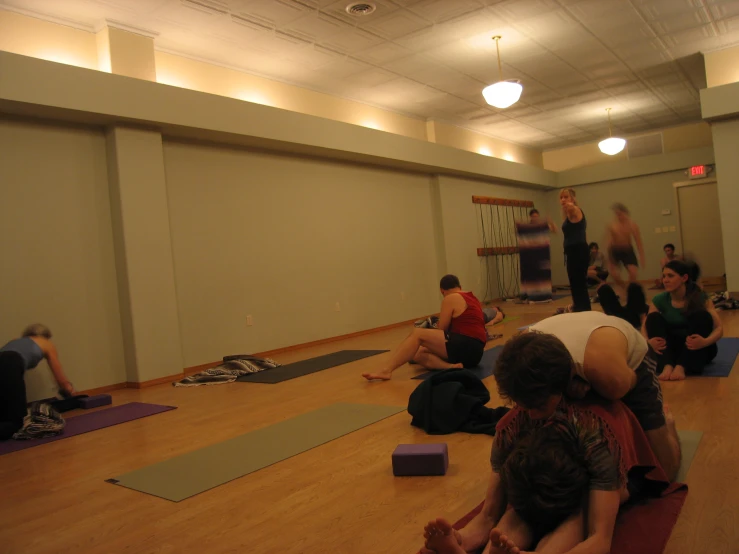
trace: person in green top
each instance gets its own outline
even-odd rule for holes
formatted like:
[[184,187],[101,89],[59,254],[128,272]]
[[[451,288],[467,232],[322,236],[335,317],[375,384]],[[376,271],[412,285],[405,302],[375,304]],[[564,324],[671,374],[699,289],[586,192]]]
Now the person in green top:
[[674,260],[667,263],[663,268],[662,279],[666,292],[658,294],[653,298],[642,331],[653,351],[659,356],[658,365],[664,368],[658,378],[663,381],[685,380],[686,375],[697,375],[702,373],[705,366],[713,360],[717,353],[717,342],[723,335],[722,324],[712,302],[705,293],[694,281],[695,269],[683,261]]

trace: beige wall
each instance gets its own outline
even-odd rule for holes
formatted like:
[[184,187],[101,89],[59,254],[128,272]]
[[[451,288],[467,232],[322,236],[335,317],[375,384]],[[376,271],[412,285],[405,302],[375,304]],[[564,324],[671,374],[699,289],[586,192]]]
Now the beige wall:
[[[0,185],[2,189],[3,215],[0,219],[0,234],[3,270],[0,274],[0,288],[3,292],[0,322],[0,340],[4,342],[16,337],[28,323],[43,322],[52,329],[63,367],[76,388],[82,390],[126,381],[125,376],[111,227],[110,201],[107,184],[105,142],[103,132],[0,118]],[[54,395],[57,388],[45,363],[26,375],[30,400]]]
[[[610,206],[615,202],[621,202],[629,208],[635,222],[640,226],[646,255],[646,267],[640,269],[639,279],[656,279],[660,273],[659,261],[663,255],[662,248],[664,244],[670,242],[675,244],[679,252],[681,252],[679,225],[676,209],[676,199],[673,183],[687,180],[682,170],[665,173],[625,179],[575,187],[578,201],[586,216],[588,225],[587,232],[588,242],[598,242],[601,247],[605,245],[606,227],[614,217]],[[553,282],[557,284],[568,284],[564,263],[561,230],[552,239],[552,252]],[[562,220],[558,197],[559,191],[547,192],[547,204],[557,225],[561,226]],[[655,233],[655,229],[667,226],[668,232]],[[670,210],[670,215],[661,215],[664,209]],[[674,232],[669,229],[675,227]]]
[[436,143],[454,147],[514,162],[543,167],[542,154],[540,150],[529,148],[498,139],[445,123],[435,121],[430,123],[434,126],[434,134]]
[[[218,360],[224,355],[263,351],[403,321],[439,310],[437,264],[431,213],[430,180],[427,176],[242,150],[166,142],[165,158],[175,273],[185,365],[190,366]],[[246,315],[253,315],[254,326],[246,327]],[[334,311],[338,301],[342,311]]]
[[[102,38],[102,42],[108,42],[105,46],[101,47],[101,40],[98,40],[98,66],[109,66],[112,73],[145,80],[156,81],[156,71],[154,47],[154,42],[152,38],[111,27],[107,27],[98,33]],[[103,59],[107,52],[108,60]]]
[[92,69],[98,69],[96,38],[94,34],[66,26],[48,22],[0,9],[0,50],[14,53]]
[[739,289],[739,258],[737,254],[739,247],[739,219],[734,212],[739,205],[739,157],[736,152],[739,144],[739,118],[729,121],[713,123],[712,128],[715,146],[716,165],[718,174],[718,190],[724,249],[724,258],[726,270],[728,290],[736,293]]
[[[598,149],[598,140],[590,143],[564,148],[551,150],[543,152],[543,168],[558,172],[585,166],[600,165],[627,160],[628,156],[626,147],[620,154],[612,156],[605,155]],[[710,125],[704,122],[696,123],[652,131],[646,134],[662,132],[664,154],[711,146],[712,140]]]
[[486,258],[477,256],[477,248],[483,246],[479,206],[472,203],[472,196],[476,195],[519,200],[530,200],[542,211],[542,215],[547,215],[544,209],[547,199],[547,192],[502,185],[492,184],[466,179],[439,176],[439,184],[447,271],[459,277],[463,287],[473,291],[480,300],[498,298],[498,278],[493,257],[489,258],[490,278],[488,285]]
[[710,88],[739,81],[739,46],[704,54],[707,80],[707,86]]

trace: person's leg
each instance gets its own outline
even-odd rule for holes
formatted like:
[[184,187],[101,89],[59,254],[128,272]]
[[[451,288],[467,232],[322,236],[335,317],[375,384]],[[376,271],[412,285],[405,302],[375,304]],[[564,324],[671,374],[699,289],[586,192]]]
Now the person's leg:
[[636,265],[631,264],[626,266],[630,283],[634,283],[637,281],[638,273],[638,266]]
[[24,367],[22,359],[16,353],[0,353],[0,440],[10,439],[23,425],[23,421],[27,412],[27,401],[24,377]]
[[461,363],[452,363],[434,354],[424,347],[421,347],[414,357],[413,361],[417,364],[429,370],[443,370],[463,367]]
[[584,511],[580,510],[562,523],[552,532],[542,538],[536,546],[535,552],[550,554],[563,554],[574,548],[586,539],[586,528]]
[[609,252],[607,266],[608,264],[608,270],[610,274],[613,278],[617,286],[621,288],[625,287],[625,282],[621,279],[620,268],[620,263],[618,259],[618,253],[616,249],[611,248]]
[[[700,375],[707,364],[715,358],[717,351],[717,345],[713,344],[699,350],[691,350],[686,347],[684,348],[678,361],[678,365],[684,368],[684,374],[678,374],[678,378],[684,375]],[[688,336],[695,334],[705,337],[709,336],[713,330],[713,320],[710,313],[702,310],[688,315]]]
[[393,371],[404,364],[412,360],[421,346],[425,347],[432,353],[444,359],[447,357],[446,342],[446,338],[443,331],[438,329],[430,329],[414,328],[408,337],[395,349],[387,363],[383,369],[376,373],[363,373],[362,376],[369,380],[389,380]]
[[587,287],[587,269],[589,261],[589,253],[586,243],[569,249],[567,253],[567,269],[573,301],[573,311],[578,312],[591,310],[591,305]]
[[666,342],[664,350],[659,354],[655,352],[654,353],[659,373],[659,379],[664,381],[669,380],[674,368],[675,360],[675,355],[674,351],[675,347],[674,342],[668,340],[668,331],[667,324],[663,316],[659,312],[654,312],[647,315],[645,322],[648,338],[663,338]]
[[605,314],[621,318],[627,320],[626,312],[613,288],[609,285],[605,284],[599,287],[597,291],[598,298]]

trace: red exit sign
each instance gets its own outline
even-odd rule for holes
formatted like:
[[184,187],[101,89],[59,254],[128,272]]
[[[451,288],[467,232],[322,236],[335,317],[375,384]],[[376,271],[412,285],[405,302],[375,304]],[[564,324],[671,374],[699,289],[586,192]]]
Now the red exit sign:
[[703,165],[699,165],[697,166],[693,166],[689,168],[688,172],[690,179],[697,179],[706,177],[708,170],[707,166]]

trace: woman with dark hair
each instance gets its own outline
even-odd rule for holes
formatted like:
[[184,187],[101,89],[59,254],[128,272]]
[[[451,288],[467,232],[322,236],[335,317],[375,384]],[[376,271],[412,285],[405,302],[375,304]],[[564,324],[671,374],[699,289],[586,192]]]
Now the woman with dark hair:
[[722,324],[712,302],[701,288],[694,282],[699,274],[697,267],[678,260],[673,260],[664,266],[662,276],[665,292],[657,295],[653,298],[642,332],[647,339],[653,351],[659,356],[658,363],[662,368],[660,380],[683,380],[688,375],[697,375],[702,373],[705,366],[713,360],[718,352],[716,343],[723,335]]
[[566,188],[561,191],[559,196],[564,218],[562,228],[564,239],[564,250],[567,271],[573,302],[571,312],[591,311],[591,305],[587,287],[587,280],[590,257],[590,251],[586,237],[587,222],[582,210],[578,205],[574,189]]

